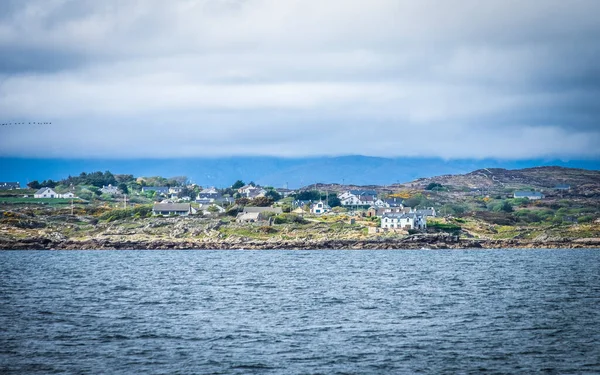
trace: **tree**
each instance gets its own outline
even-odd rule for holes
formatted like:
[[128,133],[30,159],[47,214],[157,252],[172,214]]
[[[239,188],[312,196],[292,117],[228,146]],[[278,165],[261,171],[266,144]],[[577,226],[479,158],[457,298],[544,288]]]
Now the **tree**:
[[42,187],[38,181],[36,180],[30,182],[26,185],[31,189],[40,189]]
[[309,200],[316,201],[321,199],[321,194],[316,190],[313,190],[309,191],[303,191],[296,194],[295,197],[298,200]]
[[429,184],[428,184],[425,190],[441,190],[443,189],[443,185],[438,183],[433,182]]
[[246,185],[245,184],[242,180],[237,180],[231,187],[231,188],[236,190]]
[[337,207],[341,206],[341,202],[337,195],[337,194],[334,193],[329,195],[327,203],[330,207]]
[[51,179],[47,179],[49,180],[45,180],[41,183],[42,187],[48,187],[52,188],[56,187],[57,183]]
[[513,212],[513,207],[508,201],[504,201],[501,208],[502,211],[510,213],[511,212]]
[[114,175],[115,178],[118,183],[127,183],[135,181],[133,175],[129,174],[122,174],[118,175]]
[[245,206],[249,205],[250,201],[250,199],[246,197],[242,197],[235,200],[236,205],[241,206]]
[[188,188],[189,187],[183,187],[180,191],[177,196],[180,198],[186,197],[190,197],[190,199],[195,199],[196,195],[196,194],[193,190]]
[[265,197],[258,197],[254,199],[249,203],[253,206],[262,207],[268,207],[272,205],[273,204],[273,200],[271,198]]
[[118,189],[124,194],[128,194],[129,192],[128,186],[123,182],[121,182],[120,184],[119,182]]
[[282,197],[281,195],[274,190],[268,190],[265,194],[266,197],[270,198],[274,201],[279,201]]

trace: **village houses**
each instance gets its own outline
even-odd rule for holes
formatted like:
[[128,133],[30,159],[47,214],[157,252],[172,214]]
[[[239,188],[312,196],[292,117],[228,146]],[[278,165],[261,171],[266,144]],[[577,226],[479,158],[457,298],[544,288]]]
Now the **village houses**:
[[339,197],[342,206],[366,206],[385,207],[389,207],[389,204],[382,200],[377,197],[377,192],[373,190],[350,190],[341,194]]
[[20,183],[18,182],[0,182],[0,190],[11,190],[20,189]]

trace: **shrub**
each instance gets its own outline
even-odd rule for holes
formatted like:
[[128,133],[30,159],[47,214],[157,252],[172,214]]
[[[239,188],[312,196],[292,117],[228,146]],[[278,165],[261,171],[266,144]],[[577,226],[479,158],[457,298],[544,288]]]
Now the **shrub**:
[[274,220],[274,223],[276,224],[295,223],[304,224],[307,222],[301,216],[289,213],[284,213],[277,215]]
[[589,223],[593,221],[594,219],[595,218],[591,215],[586,215],[584,216],[580,216],[577,220],[578,223]]
[[436,230],[444,231],[449,232],[456,232],[462,230],[461,226],[455,224],[449,223],[432,222],[428,224],[428,228]]
[[104,220],[109,222],[117,220],[121,220],[129,218],[149,217],[152,213],[152,208],[149,206],[136,206],[138,207],[123,209],[115,209],[104,213],[99,216],[99,220]]

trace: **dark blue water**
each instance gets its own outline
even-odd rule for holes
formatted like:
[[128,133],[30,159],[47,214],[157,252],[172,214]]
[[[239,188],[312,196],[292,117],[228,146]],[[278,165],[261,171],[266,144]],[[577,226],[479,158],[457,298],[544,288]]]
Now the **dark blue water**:
[[564,374],[600,373],[600,250],[492,250],[482,251],[118,251],[0,252],[0,374],[344,374],[458,373],[505,374],[529,373]]

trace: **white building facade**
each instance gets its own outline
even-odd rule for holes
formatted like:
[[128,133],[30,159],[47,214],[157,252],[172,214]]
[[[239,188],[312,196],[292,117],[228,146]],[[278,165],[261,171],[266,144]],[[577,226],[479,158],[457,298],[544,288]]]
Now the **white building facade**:
[[424,230],[427,228],[425,216],[416,214],[384,214],[381,220],[381,228],[396,229],[411,229]]

